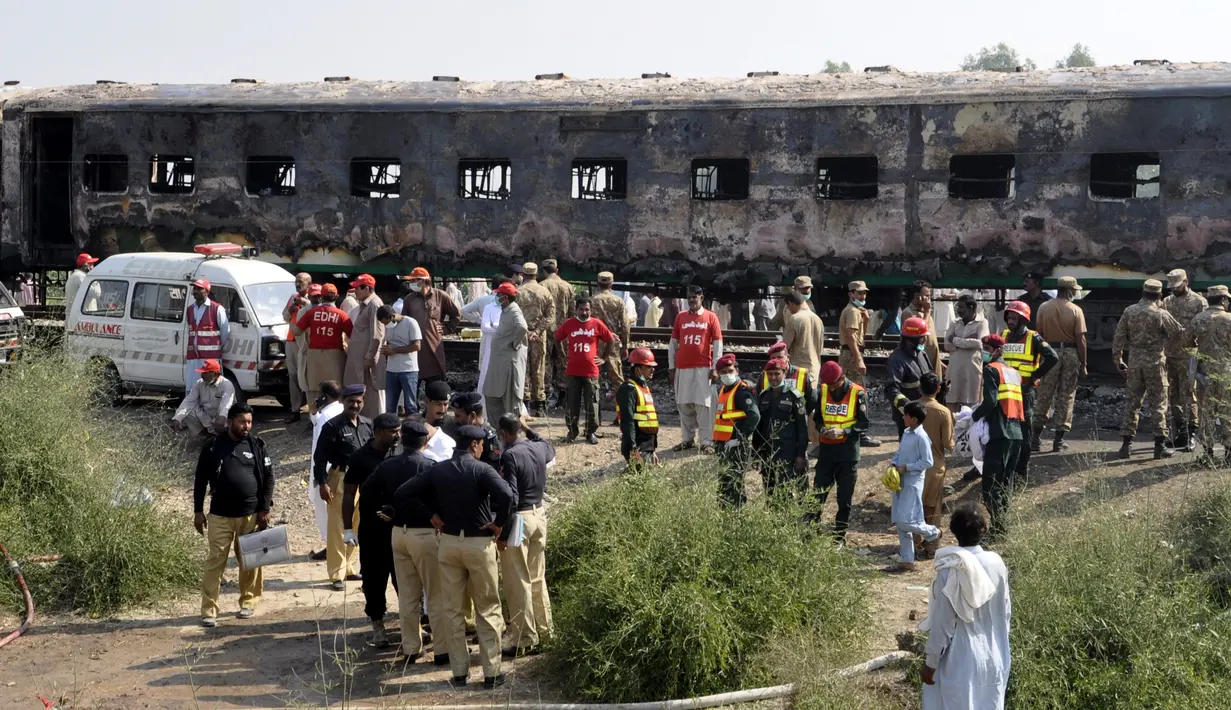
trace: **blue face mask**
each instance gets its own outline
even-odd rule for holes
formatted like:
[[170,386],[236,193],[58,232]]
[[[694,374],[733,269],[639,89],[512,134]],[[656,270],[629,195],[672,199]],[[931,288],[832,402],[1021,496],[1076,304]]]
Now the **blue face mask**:
[[925,345],[921,343],[917,345],[917,351],[922,353],[925,349]]
[[992,359],[992,354],[986,351],[982,351],[982,359],[984,363],[989,363]]
[[856,300],[852,302],[857,308],[861,308],[865,307],[867,301],[863,300]]
[[810,292],[806,294],[801,294],[804,300],[807,301],[811,299],[811,292]]

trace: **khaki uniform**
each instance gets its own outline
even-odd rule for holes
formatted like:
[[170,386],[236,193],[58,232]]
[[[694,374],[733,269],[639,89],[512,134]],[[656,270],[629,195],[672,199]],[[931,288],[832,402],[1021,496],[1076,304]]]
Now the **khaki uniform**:
[[[1189,354],[1185,348],[1184,339],[1168,340],[1166,351],[1166,361],[1170,412],[1177,435],[1185,435],[1191,430],[1197,430],[1199,422],[1194,380],[1190,379],[1188,374]],[[1169,295],[1163,301],[1163,308],[1170,313],[1185,331],[1196,316],[1206,310],[1208,304],[1205,298],[1190,289],[1185,296]]]
[[[226,517],[210,514],[207,517],[207,551],[202,584],[202,598],[201,617],[206,618],[216,618],[218,611],[218,601],[222,577],[225,570],[230,552],[233,548],[238,561],[240,557],[238,537],[253,532],[257,529],[257,514],[240,517]],[[240,609],[255,609],[261,597],[263,585],[262,569],[246,570],[240,565],[239,573]]]
[[796,367],[807,369],[811,373],[820,373],[824,343],[824,325],[822,319],[810,310],[801,308],[798,313],[791,315],[784,325],[784,339],[790,364]]
[[856,357],[850,348],[850,344],[845,341],[843,333],[852,329],[855,343],[862,355],[865,340],[867,325],[870,318],[866,308],[858,308],[852,303],[848,303],[841,313],[839,327],[840,352],[838,362],[847,378],[857,384],[864,385],[865,375],[858,372]]
[[[620,347],[627,348],[630,341],[630,328],[625,307],[624,301],[609,290],[604,290],[592,299],[592,314],[601,320],[620,340]],[[624,371],[618,348],[609,348],[608,353],[605,358],[605,363],[608,367],[610,380],[617,387],[624,383]]]
[[1112,356],[1114,361],[1119,362],[1125,349],[1129,350],[1127,382],[1127,396],[1120,435],[1128,438],[1135,435],[1143,399],[1149,397],[1155,437],[1167,437],[1169,433],[1166,418],[1166,407],[1168,400],[1168,386],[1166,377],[1164,351],[1169,340],[1178,340],[1182,334],[1182,329],[1178,322],[1157,303],[1145,299],[1126,308],[1119,321],[1113,341]]
[[480,642],[480,660],[485,678],[499,676],[501,667],[500,643],[504,628],[500,605],[496,541],[489,536],[468,537],[446,534],[440,536],[438,557],[441,593],[448,626],[451,669],[455,678],[465,676],[469,666],[469,653],[466,642],[464,621],[467,589],[474,600],[477,632]]
[[515,547],[508,547],[499,554],[509,614],[512,645],[518,648],[528,648],[537,646],[545,639],[551,637],[553,628],[549,596],[545,576],[545,551],[547,540],[547,522],[543,507],[539,505],[536,509],[520,511],[524,526],[524,535],[522,545]]
[[[550,292],[554,300],[555,314],[551,329],[553,333],[574,313],[575,294],[572,285],[560,278],[558,274],[550,274],[539,283]],[[558,390],[563,390],[566,386],[565,371],[567,364],[567,355],[561,343],[557,343],[549,348],[549,357],[551,368],[549,379],[551,386]]]
[[[930,440],[934,464],[925,473],[924,485],[921,498],[926,522],[931,525],[940,526],[942,522],[945,478],[947,470],[945,454],[954,450],[953,432],[954,428],[953,414],[943,405],[930,396],[924,395],[919,401],[925,409],[926,415],[922,425]],[[916,545],[933,554],[938,548],[938,541],[927,542],[916,534]]]
[[529,402],[537,402],[545,400],[545,391],[544,380],[548,343],[554,330],[556,305],[553,294],[543,285],[534,281],[528,281],[518,289],[517,303],[520,307],[526,320],[528,328],[528,354],[527,377],[525,400]]
[[1185,341],[1188,348],[1195,348],[1198,362],[1196,379],[1200,410],[1198,437],[1207,452],[1211,451],[1215,443],[1214,436],[1231,452],[1231,425],[1227,418],[1231,415],[1231,315],[1222,306],[1212,306],[1195,317],[1188,328]]
[[[771,332],[783,330],[786,318],[789,314],[784,306],[780,303],[779,307],[774,317],[770,320],[768,330]],[[814,310],[811,304],[810,300],[805,300],[802,307],[810,311]]]
[[433,639],[440,639],[440,647],[437,652],[443,654],[446,643],[446,627],[439,576],[439,536],[434,528],[410,528],[403,526],[394,526],[392,534],[393,561],[399,607],[399,617],[404,625],[401,648],[404,654],[413,656],[423,652],[422,632],[419,622],[423,613],[423,595],[427,595],[427,614],[433,630]]
[[355,564],[358,560],[358,546],[349,546],[344,543],[344,529],[353,529],[357,534],[359,526],[358,492],[356,494],[354,515],[351,521],[344,521],[342,500],[344,491],[344,482],[345,472],[336,467],[330,467],[327,482],[331,495],[331,502],[327,503],[328,523],[326,544],[327,572],[331,581],[343,580],[347,577],[357,574]]
[[1037,392],[1035,427],[1042,428],[1047,422],[1047,414],[1051,412],[1050,422],[1055,432],[1071,431],[1073,411],[1078,383],[1082,368],[1076,345],[1079,338],[1087,332],[1083,311],[1079,306],[1064,298],[1047,300],[1035,316],[1038,334],[1056,351],[1059,361],[1039,382]]

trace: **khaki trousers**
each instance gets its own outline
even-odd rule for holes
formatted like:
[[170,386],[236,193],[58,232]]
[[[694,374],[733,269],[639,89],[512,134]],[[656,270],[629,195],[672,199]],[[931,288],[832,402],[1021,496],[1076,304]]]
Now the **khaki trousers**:
[[[306,353],[301,349],[299,341],[287,341],[286,346],[286,353],[285,364],[288,372],[290,407],[292,412],[298,412],[305,404],[305,394],[303,384],[301,380],[300,373]],[[302,339],[306,342],[306,337]]]
[[[201,617],[217,617],[221,582],[229,557],[230,551],[233,547],[238,562],[240,558],[238,536],[254,532],[257,526],[255,514],[242,517],[224,517],[211,514],[207,516],[207,528],[206,535],[208,547],[204,568],[201,590],[202,594]],[[261,597],[263,586],[262,569],[246,570],[239,567],[240,609],[255,608]]]
[[550,334],[545,330],[537,333],[538,339],[528,341],[528,361],[527,368],[525,400],[531,402],[545,401],[545,386],[544,381],[547,356],[547,344]]
[[[927,524],[939,527],[943,520],[943,507],[946,467],[943,462],[939,465],[934,466],[925,473],[924,488],[921,497],[925,520]],[[939,546],[937,541],[926,542],[921,536],[915,535],[915,546],[934,553]]]
[[306,360],[307,395],[312,402],[319,396],[321,382],[333,380],[341,385],[346,361],[346,351],[339,350],[308,349]]
[[[850,349],[842,347],[839,354],[838,362],[847,378],[857,384],[864,385],[865,375],[858,372],[856,358]],[[813,373],[819,382],[820,373]]]
[[326,547],[326,557],[327,569],[330,581],[338,581],[356,573],[354,564],[358,557],[358,545],[348,546],[343,543],[344,531],[349,528],[357,532],[359,523],[358,498],[356,493],[356,503],[354,515],[350,525],[344,524],[343,515],[342,498],[344,490],[344,472],[336,467],[331,467],[328,476],[328,486],[333,497],[327,508],[328,515]]
[[545,549],[547,541],[547,522],[541,505],[537,509],[520,512],[524,523],[524,537],[522,545],[515,547],[508,547],[500,553],[504,593],[508,606],[511,640],[515,647],[524,649],[537,646],[543,638],[551,636],[552,628],[550,600],[545,580]]
[[[423,611],[423,596],[426,591],[428,605],[427,612],[432,629],[433,643],[436,654],[448,653],[445,641],[448,637],[439,583],[439,545],[437,532],[432,528],[409,528],[393,527],[392,541],[394,573],[397,581],[399,614],[402,633],[402,652],[411,657],[423,652],[421,618]],[[463,649],[463,656],[469,653]]]
[[451,670],[454,678],[468,675],[469,653],[453,651],[466,649],[465,596],[468,587],[474,602],[480,659],[485,678],[499,676],[501,669],[501,637],[503,633],[503,621],[500,604],[495,540],[489,536],[467,537],[445,534],[440,537],[439,552],[440,583],[447,623]]

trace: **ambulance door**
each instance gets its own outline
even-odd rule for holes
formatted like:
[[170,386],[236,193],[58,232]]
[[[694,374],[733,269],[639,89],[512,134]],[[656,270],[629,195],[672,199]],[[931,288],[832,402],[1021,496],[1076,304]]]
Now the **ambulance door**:
[[183,283],[135,280],[134,284],[129,326],[125,333],[125,349],[128,355],[129,375],[126,379],[159,387],[189,389],[193,383],[184,381],[184,331],[187,285]]
[[249,392],[256,391],[256,372],[259,359],[259,332],[252,322],[238,289],[233,285],[225,283],[213,283],[211,289],[210,298],[221,305],[226,312],[229,324],[229,337],[224,347],[223,366],[233,374],[240,389]]

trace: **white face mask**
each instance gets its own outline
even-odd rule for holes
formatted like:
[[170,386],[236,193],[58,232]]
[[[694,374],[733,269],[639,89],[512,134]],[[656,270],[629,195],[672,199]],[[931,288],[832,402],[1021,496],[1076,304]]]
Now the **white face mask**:
[[739,375],[735,373],[725,373],[720,376],[720,380],[723,384],[727,386],[731,386],[735,384],[739,381]]
[[409,286],[412,292],[418,293],[422,291],[422,284],[416,282],[412,282]]

